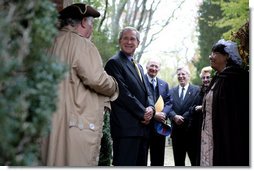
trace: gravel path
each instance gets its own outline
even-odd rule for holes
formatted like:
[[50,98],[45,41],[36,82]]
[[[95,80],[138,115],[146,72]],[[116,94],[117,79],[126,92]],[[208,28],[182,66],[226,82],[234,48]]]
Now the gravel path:
[[[165,153],[164,166],[174,166],[174,161],[173,156],[172,145],[166,141]],[[191,166],[188,156],[188,154],[185,161],[186,166]],[[149,156],[148,155],[148,160],[149,162],[150,161]],[[148,166],[150,163],[148,162]]]

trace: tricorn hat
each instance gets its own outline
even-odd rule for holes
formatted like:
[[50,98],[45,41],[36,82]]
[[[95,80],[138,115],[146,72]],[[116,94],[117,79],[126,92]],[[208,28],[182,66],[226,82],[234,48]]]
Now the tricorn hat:
[[157,133],[164,136],[170,136],[172,131],[172,129],[170,125],[168,124],[155,121],[154,123],[154,127]]
[[91,17],[96,18],[100,16],[100,13],[96,10],[90,6],[86,4],[80,3],[75,3],[65,8],[59,12],[59,18],[61,19],[65,19],[69,18],[82,20],[85,17]]
[[[154,127],[157,133],[165,136],[170,136],[171,134],[171,126],[166,123],[163,123],[155,121],[154,123]],[[163,110],[164,106],[164,102],[162,96],[160,95],[156,103],[155,104],[155,108],[156,112],[161,112]]]

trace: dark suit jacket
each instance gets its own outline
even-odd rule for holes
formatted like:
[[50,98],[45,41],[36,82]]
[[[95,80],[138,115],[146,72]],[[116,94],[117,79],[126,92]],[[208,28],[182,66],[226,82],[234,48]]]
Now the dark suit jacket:
[[[155,102],[154,102],[155,104],[160,94],[162,96],[164,103],[164,107],[162,111],[162,112],[166,113],[167,116],[169,116],[169,113],[172,108],[172,105],[170,100],[169,89],[168,83],[164,81],[157,77],[156,76],[157,80],[158,96],[157,95]],[[152,91],[152,88],[150,84],[152,83],[149,82],[147,74],[145,74],[145,79],[146,83],[149,87],[150,92],[152,93],[153,89]]]
[[[118,83],[119,89],[119,97],[115,101],[111,102],[111,112],[110,119],[111,133],[112,137],[140,136],[148,136],[148,126],[141,123],[142,119],[143,120],[146,107],[150,106],[154,107],[154,102],[153,104],[152,96],[148,90],[146,83],[141,81],[135,68],[132,62],[128,59],[124,53],[121,51],[111,58],[109,60],[106,64],[105,69],[107,73],[115,78]],[[139,65],[143,79],[144,81],[144,75],[142,67]]]
[[[173,106],[172,105],[172,110],[169,115],[172,122],[173,128],[173,129],[178,127],[187,126],[189,126],[188,125],[191,115],[189,111],[189,109],[192,105],[193,107],[195,97],[198,95],[200,90],[198,86],[190,84],[187,91],[183,103],[182,101],[182,105],[180,102],[179,93],[179,85],[171,89],[170,90],[170,94],[172,98],[172,102]],[[179,115],[183,116],[185,121],[184,125],[180,126],[177,126],[172,119],[175,115]]]

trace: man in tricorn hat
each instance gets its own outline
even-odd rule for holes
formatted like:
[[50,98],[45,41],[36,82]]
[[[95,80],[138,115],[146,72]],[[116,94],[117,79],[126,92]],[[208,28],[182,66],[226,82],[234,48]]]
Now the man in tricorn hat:
[[41,151],[42,157],[42,165],[55,166],[94,166],[98,165],[103,122],[105,109],[109,110],[110,105],[109,102],[117,98],[118,94],[118,87],[116,81],[104,71],[100,54],[95,46],[89,39],[93,30],[93,18],[99,17],[100,13],[90,6],[85,4],[77,3],[64,8],[59,14],[60,26],[60,31],[54,42],[53,46],[49,51],[49,55],[55,56],[65,63],[69,66],[69,72],[64,80],[59,84],[59,99],[56,112],[53,114],[50,133],[47,137],[43,138]]

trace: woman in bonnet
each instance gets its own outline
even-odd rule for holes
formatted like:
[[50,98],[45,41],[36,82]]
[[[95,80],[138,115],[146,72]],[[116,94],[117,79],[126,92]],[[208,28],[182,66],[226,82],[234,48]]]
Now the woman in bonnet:
[[211,67],[216,71],[216,75],[213,78],[207,90],[207,94],[204,98],[203,107],[203,114],[204,112],[201,137],[201,155],[200,166],[249,166],[249,72],[241,68],[242,62],[236,43],[231,41],[226,41],[222,39],[217,42],[212,48],[212,52],[209,58]]

